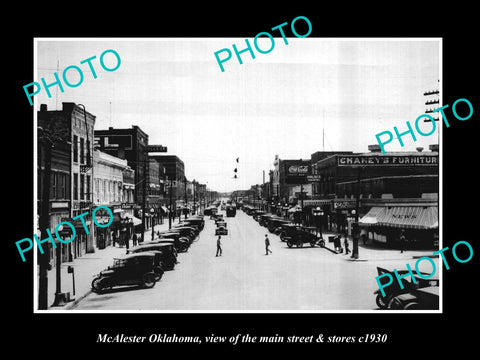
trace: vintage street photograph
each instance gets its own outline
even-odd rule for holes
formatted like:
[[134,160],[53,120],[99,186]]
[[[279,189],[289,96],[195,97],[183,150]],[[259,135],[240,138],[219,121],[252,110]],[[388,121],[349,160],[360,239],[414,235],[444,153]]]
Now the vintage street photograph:
[[34,247],[34,311],[48,313],[158,312],[173,313],[317,313],[442,312],[442,260],[434,253],[442,248],[442,114],[435,110],[442,107],[442,38],[330,38],[300,37],[286,31],[288,42],[276,33],[258,38],[34,38],[34,79],[24,102],[33,102],[35,134],[34,161],[35,228],[38,239],[50,239],[42,243],[43,254]]

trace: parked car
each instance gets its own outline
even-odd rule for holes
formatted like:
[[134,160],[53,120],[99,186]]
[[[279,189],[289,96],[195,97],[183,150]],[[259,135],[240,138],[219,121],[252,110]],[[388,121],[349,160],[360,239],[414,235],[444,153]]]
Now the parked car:
[[[186,241],[190,246],[192,240],[188,237],[184,236],[181,235],[180,231],[176,231],[172,228],[173,229],[163,231],[158,233],[158,238],[168,238],[175,239],[177,245],[177,242],[179,246],[180,242]],[[177,251],[178,251],[178,247],[176,244]]]
[[407,293],[401,294],[394,297],[389,301],[388,308],[392,310],[439,310],[439,286],[428,286],[421,288],[415,289]]
[[196,230],[191,227],[187,226],[176,226],[174,227],[173,227],[169,230],[179,232],[181,236],[189,238],[191,244],[197,235]]
[[254,219],[258,222],[260,218],[260,216],[266,214],[266,212],[262,210],[257,210],[259,209],[252,211],[251,214]]
[[266,220],[267,222],[267,229],[272,233],[280,233],[280,230],[282,230],[282,225],[286,224],[290,224],[293,223],[289,220],[284,219],[277,216],[272,216]]
[[215,229],[215,235],[228,235],[228,231],[226,227],[222,226],[220,226]]
[[180,252],[187,252],[190,245],[188,238],[177,236],[179,237],[175,237],[171,236],[173,237],[160,237],[152,241],[142,244],[146,244],[159,243],[159,244],[166,243],[173,244],[175,249],[177,253]]
[[156,254],[152,253],[145,253],[141,254],[131,254],[116,258],[114,258],[113,265],[102,271],[93,278],[91,285],[91,287],[94,292],[100,293],[117,286],[136,285],[140,285],[146,288],[152,288],[157,281],[159,270],[155,274],[155,262]]
[[176,250],[172,244],[156,243],[146,243],[141,245],[135,246],[126,251],[130,254],[134,254],[156,250],[162,252],[161,261],[161,265],[164,270],[173,270],[177,262]]
[[200,231],[203,230],[205,222],[203,218],[203,216],[193,216],[186,219],[185,222],[187,222],[193,225],[197,225]]
[[317,233],[317,229],[313,227],[308,227],[296,225],[283,225],[283,230],[281,236],[282,241],[286,241],[289,248],[294,246],[299,247],[303,247],[303,243],[309,243],[312,248],[318,243],[321,247],[325,247],[325,241],[321,238],[319,233]]
[[[399,295],[408,294],[422,288],[431,287],[439,287],[439,279],[435,276],[426,280],[415,274],[415,278],[416,284],[412,281],[410,276],[402,278],[401,281],[403,286],[402,290],[398,281],[394,281],[388,286],[384,288],[385,297],[383,296],[380,289],[377,289],[374,293],[376,296],[376,303],[380,309],[386,309],[392,306],[395,308],[399,308],[407,303],[407,299],[413,299],[411,295],[404,297],[398,297]],[[383,268],[377,267],[377,272],[379,276],[388,273],[395,279],[396,275],[392,272]],[[402,275],[407,274],[410,270],[397,270],[398,275]],[[424,294],[416,293],[417,294],[412,296],[420,296]],[[398,298],[397,300],[392,303],[392,298]],[[428,274],[420,273],[423,275],[430,275]]]

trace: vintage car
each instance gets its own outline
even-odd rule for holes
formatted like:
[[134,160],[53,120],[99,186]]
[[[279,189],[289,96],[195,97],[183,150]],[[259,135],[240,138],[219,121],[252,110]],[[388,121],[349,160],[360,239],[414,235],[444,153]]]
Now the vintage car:
[[267,213],[259,215],[259,217],[258,221],[261,226],[267,227],[268,223],[268,221],[273,215],[269,213]]
[[187,226],[183,224],[178,224],[171,228],[171,230],[175,231],[180,232],[181,236],[184,236],[190,238],[192,242],[195,239],[199,232],[197,227]]
[[165,230],[157,233],[158,238],[168,238],[175,239],[176,241],[175,245],[178,252],[178,248],[180,244],[180,242],[186,241],[190,246],[191,242],[192,241],[188,237],[180,235],[180,231],[175,231],[173,228],[169,230]]
[[272,233],[276,233],[280,234],[282,229],[282,225],[286,224],[290,224],[293,223],[289,220],[275,216],[273,216],[267,219],[267,229]]
[[228,235],[228,231],[226,227],[222,226],[218,226],[215,230],[215,235]]
[[308,243],[312,247],[318,244],[322,247],[325,247],[325,242],[320,236],[315,227],[309,227],[297,225],[289,224],[290,225],[284,224],[282,227],[282,231],[280,235],[281,240],[287,242],[287,245],[290,249],[294,246],[299,247],[303,247],[303,243]]
[[184,221],[192,225],[196,225],[200,231],[203,230],[205,222],[203,218],[203,216],[191,216]]
[[219,219],[223,219],[223,214],[214,214],[210,216],[210,219],[217,221],[215,220]]
[[139,285],[148,288],[152,288],[163,271],[160,267],[155,273],[157,255],[155,253],[148,252],[140,254],[128,254],[114,259],[113,265],[102,271],[93,278],[91,285],[91,287],[94,292],[100,293],[117,286],[126,286]]
[[227,222],[223,220],[217,220],[215,223],[217,227],[221,227],[222,226],[226,228],[227,228]]
[[[374,293],[376,296],[376,303],[380,309],[390,309],[392,305],[394,309],[398,309],[407,303],[407,299],[411,299],[414,297],[410,295],[403,297],[398,296],[411,293],[423,288],[432,287],[439,287],[439,280],[436,276],[426,279],[422,278],[416,274],[415,277],[415,282],[413,282],[410,276],[401,278],[403,288],[401,288],[398,281],[393,281],[389,286],[385,286],[383,289],[385,296],[384,297],[379,288]],[[377,272],[379,276],[387,273],[391,275],[393,279],[397,279],[395,273],[383,268],[377,267]],[[399,276],[407,274],[409,270],[396,270]],[[397,300],[392,303],[393,298],[398,298]],[[420,296],[425,294],[415,293]],[[430,274],[420,273],[427,276]],[[438,310],[438,302],[436,308]]]
[[180,234],[171,234],[171,237],[165,236],[158,237],[158,238],[149,242],[142,243],[143,245],[148,244],[156,243],[160,244],[164,243],[165,244],[173,244],[174,247],[177,253],[182,252],[187,252],[190,245],[190,241],[188,239],[188,238],[177,236]]
[[429,286],[421,288],[415,289],[407,293],[401,294],[394,297],[390,300],[388,305],[388,309],[395,310],[439,310],[439,286]]
[[257,210],[252,211],[250,215],[258,222],[260,218],[260,216],[266,214],[266,212],[265,211],[256,209]]
[[226,211],[226,216],[229,217],[235,217],[236,215],[236,206],[232,205],[228,205],[230,206],[227,206]]
[[127,250],[128,254],[135,254],[154,250],[162,252],[161,261],[160,259],[163,270],[173,270],[176,264],[177,264],[177,260],[176,251],[173,244],[165,243],[154,243],[149,242],[133,247]]

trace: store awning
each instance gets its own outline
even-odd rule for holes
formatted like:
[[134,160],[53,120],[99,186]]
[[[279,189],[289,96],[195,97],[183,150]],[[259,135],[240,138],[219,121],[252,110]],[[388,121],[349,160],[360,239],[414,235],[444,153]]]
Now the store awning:
[[378,216],[384,213],[384,212],[386,208],[384,207],[372,207],[367,214],[362,217],[359,221],[360,226],[361,225],[374,225],[378,223]]
[[330,205],[331,203],[331,199],[309,199],[303,201],[305,207],[306,206],[315,206]]
[[426,229],[433,229],[438,228],[438,207],[434,206],[395,206],[391,207],[385,207],[383,212],[380,212],[377,216],[377,225],[401,228]]

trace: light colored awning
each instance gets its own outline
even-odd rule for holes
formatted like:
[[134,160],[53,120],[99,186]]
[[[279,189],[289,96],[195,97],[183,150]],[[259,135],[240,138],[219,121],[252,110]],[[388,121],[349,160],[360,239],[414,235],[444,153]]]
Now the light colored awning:
[[378,216],[384,212],[385,211],[385,207],[372,207],[367,214],[362,217],[359,221],[360,226],[361,225],[373,225],[378,223]]
[[395,206],[393,207],[386,207],[384,211],[377,216],[377,224],[380,225],[401,228],[426,229],[435,229],[439,227],[438,218],[438,207],[434,206]]

